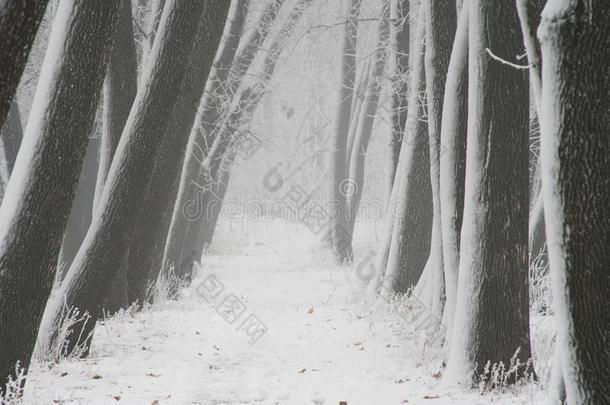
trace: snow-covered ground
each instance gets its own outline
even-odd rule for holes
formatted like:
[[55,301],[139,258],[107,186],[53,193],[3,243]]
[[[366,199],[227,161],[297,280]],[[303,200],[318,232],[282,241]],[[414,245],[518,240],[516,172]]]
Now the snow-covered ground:
[[[315,404],[381,405],[406,404],[541,404],[545,393],[535,384],[502,393],[485,394],[442,386],[442,352],[425,348],[415,331],[409,330],[400,316],[385,303],[370,305],[365,298],[363,284],[350,268],[330,265],[316,238],[302,226],[277,222],[247,224],[223,223],[211,255],[207,256],[190,289],[186,290],[178,301],[161,302],[141,312],[121,314],[99,325],[96,331],[91,356],[83,360],[66,360],[55,365],[37,364],[30,374],[27,385],[26,404]],[[356,250],[360,256],[374,248],[374,228],[360,229]],[[225,311],[233,303],[235,312]]]

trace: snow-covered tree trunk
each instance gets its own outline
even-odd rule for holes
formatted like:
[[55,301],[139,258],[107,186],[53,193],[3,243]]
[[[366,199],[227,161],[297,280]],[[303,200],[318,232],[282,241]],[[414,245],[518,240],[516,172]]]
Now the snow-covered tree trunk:
[[48,0],[5,0],[0,3],[0,62],[0,110],[0,128],[2,127],[9,113],[13,99],[23,72],[39,26],[44,14]]
[[390,31],[389,19],[390,15],[390,0],[384,0],[380,14],[378,26],[378,36],[377,49],[372,58],[371,63],[373,68],[368,78],[361,110],[352,122],[354,135],[348,158],[348,175],[353,187],[346,196],[347,200],[347,237],[351,245],[355,223],[364,185],[365,160],[379,101],[382,83],[384,78],[384,71],[388,54],[387,50]]
[[410,0],[394,0],[392,7],[392,35],[394,49],[393,72],[393,95],[392,128],[389,145],[388,177],[387,192],[389,202],[391,197],[394,180],[399,160],[400,150],[407,117],[408,102],[409,94],[409,74],[410,62],[409,50],[411,41],[410,30],[411,32],[410,15]]
[[[469,90],[467,156],[464,212],[460,248],[459,280],[454,327],[446,377],[453,382],[462,382],[468,385],[481,379],[486,381],[492,376],[484,375],[485,363],[510,365],[514,354],[521,364],[515,376],[522,376],[531,354],[529,328],[528,267],[528,175],[529,87],[525,71],[509,65],[504,61],[515,62],[522,49],[522,39],[515,2],[471,0],[467,3],[470,10],[469,23]],[[506,383],[514,383],[518,378],[511,378]]]
[[542,104],[541,124],[542,182],[554,305],[557,329],[557,342],[568,405],[610,403],[610,370],[607,366],[610,361],[608,338],[610,334],[610,273],[607,268],[610,261],[610,188],[607,183],[610,176],[610,146],[608,139],[610,116],[610,3],[602,0],[550,0],[545,8],[539,33],[542,50]]
[[193,127],[198,106],[202,98],[205,85],[221,40],[230,5],[229,0],[220,2],[206,2],[203,17],[200,22],[186,66],[182,87],[164,132],[163,140],[154,159],[154,168],[137,221],[132,245],[129,254],[129,277],[131,281],[130,301],[138,300],[143,303],[148,283],[156,280],[150,276],[156,274],[161,265],[162,255],[171,219],[172,210],[175,202],[180,172],[184,159],[190,132]]
[[432,295],[431,311],[439,317],[442,316],[445,292],[444,285],[444,273],[441,219],[440,184],[440,158],[445,149],[441,143],[441,128],[447,76],[456,30],[457,20],[455,2],[448,0],[430,0],[421,4],[426,13],[425,68],[428,117],[428,126],[430,157],[430,174],[432,189],[433,211],[433,221],[430,248],[430,255],[427,263],[432,281],[430,291]]
[[14,376],[16,361],[24,368],[28,368],[40,321],[53,281],[61,242],[90,133],[111,47],[111,38],[119,10],[120,0],[97,2],[78,0],[66,0],[59,5],[41,75],[26,128],[22,147],[17,159],[8,189],[0,210],[0,345],[0,381],[5,382],[8,376]]
[[464,202],[464,188],[466,161],[466,151],[468,103],[468,29],[469,11],[467,6],[461,8],[447,76],[441,128],[441,138],[442,152],[440,156],[440,194],[445,292],[446,299],[443,320],[446,330],[445,345],[449,346],[454,317],[457,291],[459,264],[460,236],[462,225]]
[[[153,168],[155,154],[163,138],[163,132],[178,96],[186,68],[185,64],[175,62],[187,59],[203,9],[203,3],[186,0],[168,0],[161,19],[160,28],[142,77],[142,81],[118,146],[90,228],[81,247],[53,301],[49,303],[45,315],[43,327],[51,342],[58,338],[54,327],[59,324],[64,306],[77,308],[82,313],[97,314],[132,239],[138,212],[144,198]],[[78,346],[84,347],[86,355],[95,323],[94,318],[75,324],[66,349],[69,354]]]
[[425,9],[421,9],[418,21],[417,33],[413,43],[412,53],[419,56],[414,59],[411,74],[411,91],[405,132],[403,138],[399,164],[394,187],[398,187],[394,201],[390,203],[389,211],[394,218],[394,224],[386,269],[382,288],[390,292],[405,293],[417,283],[429,256],[432,226],[432,193],[430,179],[430,169],[428,131],[427,124],[424,120],[425,76],[424,57]]
[[345,10],[345,21],[342,25],[339,64],[340,86],[337,92],[337,109],[335,115],[333,132],[330,143],[329,166],[330,176],[329,199],[331,205],[330,226],[327,239],[330,243],[330,247],[337,261],[341,263],[351,261],[353,253],[351,243],[348,236],[347,203],[347,193],[354,188],[348,177],[348,163],[347,150],[350,127],[354,85],[356,77],[356,58],[358,27],[358,17],[362,0],[343,0],[342,6]]
[[[242,33],[243,22],[236,26],[237,28],[227,40],[225,48],[215,63],[212,79],[208,83],[190,134],[186,151],[186,156],[182,168],[180,183],[177,198],[173,208],[170,226],[164,250],[163,267],[168,266],[180,267],[185,260],[192,260],[193,245],[209,210],[206,204],[206,193],[200,185],[206,182],[209,173],[204,164],[215,142],[225,142],[219,139],[218,132],[222,131],[222,122],[230,113],[231,100],[239,88],[246,73],[253,62],[256,54],[266,38],[272,25],[275,20],[284,0],[271,0],[262,11],[253,29]],[[222,156],[216,156],[211,161],[222,160]],[[185,238],[187,234],[194,235],[190,241]],[[237,48],[235,41],[243,36]],[[243,13],[240,20],[246,17]]]
[[[113,48],[109,63],[104,90],[103,119],[103,129],[99,157],[99,166],[95,191],[94,208],[101,196],[111,163],[137,92],[137,59],[132,19],[131,0],[122,0],[120,18],[114,33],[113,42]],[[118,269],[109,294],[104,305],[104,311],[112,313],[128,305],[127,286],[127,262],[126,257]]]

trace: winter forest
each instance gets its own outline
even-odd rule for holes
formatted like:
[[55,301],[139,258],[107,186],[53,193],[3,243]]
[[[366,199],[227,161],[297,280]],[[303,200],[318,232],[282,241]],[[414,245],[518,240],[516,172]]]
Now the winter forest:
[[308,405],[493,404],[610,405],[610,1],[597,0],[0,0],[0,404],[270,404]]

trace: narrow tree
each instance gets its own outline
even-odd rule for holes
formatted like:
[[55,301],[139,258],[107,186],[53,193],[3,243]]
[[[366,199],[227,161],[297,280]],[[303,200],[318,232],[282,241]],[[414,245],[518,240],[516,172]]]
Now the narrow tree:
[[521,364],[516,376],[522,376],[531,354],[529,332],[528,265],[528,166],[529,88],[525,71],[509,65],[504,61],[514,61],[521,50],[522,38],[515,4],[502,1],[471,0],[467,3],[470,11],[469,26],[469,99],[465,202],[460,248],[459,279],[455,318],[447,374],[449,381],[461,381],[467,384],[490,377],[483,374],[486,363],[510,365],[514,354]]
[[[190,0],[168,0],[164,9],[158,33],[143,74],[140,88],[119,142],[94,218],[82,245],[53,301],[47,306],[43,327],[51,344],[57,339],[56,325],[60,322],[64,307],[74,308],[92,315],[97,314],[129,245],[135,225],[138,210],[143,200],[153,168],[155,154],[163,138],[163,130],[169,119],[180,89],[186,65],[175,61],[185,60],[188,56],[204,6],[203,2],[194,2]],[[86,355],[95,323],[95,317],[75,325],[66,349],[69,354],[78,346],[84,347]]]
[[607,183],[610,176],[610,145],[608,141],[610,118],[610,78],[608,66],[610,59],[610,3],[602,0],[550,0],[544,12],[539,34],[542,48],[542,88],[541,141],[544,205],[557,331],[558,358],[565,385],[567,405],[610,403],[610,372],[607,365],[610,361],[610,349],[608,345],[610,322],[610,303],[607,298],[610,288],[610,203],[610,188]]
[[229,9],[230,1],[206,2],[203,17],[200,22],[190,55],[186,63],[185,75],[180,93],[166,127],[162,143],[155,157],[154,167],[146,195],[136,225],[134,238],[129,255],[129,276],[132,281],[130,301],[138,300],[143,303],[149,281],[154,281],[149,275],[156,274],[161,265],[162,256],[177,192],[180,171],[184,158],[189,136],[211,67],[222,36]]
[[443,114],[443,104],[445,96],[445,87],[452,48],[454,42],[457,20],[455,3],[449,0],[431,0],[422,3],[426,16],[426,39],[425,62],[426,88],[428,112],[428,126],[430,157],[430,173],[432,189],[433,211],[433,222],[430,249],[430,255],[426,264],[429,268],[431,300],[431,311],[440,317],[443,309],[444,299],[444,274],[441,220],[440,183],[440,159],[444,149],[441,143],[441,126]]
[[0,64],[0,129],[3,125],[11,107],[11,103],[15,94],[41,21],[44,15],[48,0],[5,0],[0,3],[0,60],[4,62]]
[[400,159],[395,182],[396,194],[389,206],[391,218],[394,222],[382,289],[388,292],[406,293],[418,282],[430,253],[430,246],[432,226],[432,193],[430,179],[429,141],[427,124],[423,119],[425,113],[424,106],[426,84],[425,79],[424,57],[425,9],[421,8],[416,35],[414,39],[412,52],[419,57],[414,58],[411,74],[411,92],[405,133],[403,137]]
[[14,376],[16,363],[20,362],[20,367],[28,368],[45,303],[49,295],[55,272],[61,242],[91,128],[110,50],[111,37],[120,4],[119,0],[100,2],[67,0],[60,3],[29,120],[25,131],[24,142],[8,186],[7,196],[0,209],[0,335],[0,380],[3,384],[9,376]]
[[446,299],[443,318],[446,329],[445,345],[449,347],[456,303],[459,267],[460,236],[463,216],[466,158],[466,152],[468,101],[468,33],[469,9],[466,1],[466,6],[462,6],[447,75],[441,130],[441,138],[442,152],[440,156],[440,194],[445,292]]

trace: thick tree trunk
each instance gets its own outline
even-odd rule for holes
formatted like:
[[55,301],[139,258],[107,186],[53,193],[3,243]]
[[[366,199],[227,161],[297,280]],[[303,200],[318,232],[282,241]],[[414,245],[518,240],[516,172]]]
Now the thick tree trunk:
[[342,5],[346,10],[346,20],[343,29],[340,50],[340,86],[337,92],[337,108],[335,116],[333,134],[329,145],[330,151],[329,167],[330,173],[330,179],[329,200],[333,206],[330,210],[331,214],[327,240],[329,241],[336,260],[341,263],[351,261],[353,256],[351,242],[348,235],[347,206],[347,193],[354,188],[348,177],[347,149],[351,118],[351,112],[356,74],[356,56],[358,29],[358,17],[360,9],[361,0],[344,0]]
[[[100,199],[109,170],[137,91],[137,60],[132,19],[131,0],[122,0],[120,16],[113,38],[113,49],[109,63],[104,90],[104,129],[102,134],[100,151],[99,166],[95,191],[94,207]],[[125,258],[122,264],[117,270],[117,275],[112,282],[112,287],[104,305],[104,310],[109,313],[113,313],[129,304],[127,297],[127,261]]]
[[[220,154],[210,161],[208,158],[215,142],[226,144],[227,140],[219,139],[218,133],[223,130],[222,123],[231,113],[232,98],[238,90],[244,77],[254,60],[256,54],[266,38],[284,0],[272,0],[262,11],[252,30],[243,33],[243,39],[237,43],[241,35],[241,26],[229,37],[223,51],[215,63],[214,72],[206,87],[205,93],[196,116],[196,120],[190,134],[182,169],[178,194],[172,213],[170,226],[164,250],[163,269],[168,270],[170,265],[179,267],[185,260],[192,259],[193,245],[205,219],[204,204],[204,191],[200,185],[210,181],[208,168],[204,167],[206,160],[213,162],[223,158]],[[194,235],[190,241],[185,238],[187,234]],[[242,13],[241,19],[245,18]]]
[[[64,306],[77,308],[81,313],[97,314],[132,239],[138,212],[144,198],[153,168],[155,154],[163,139],[163,131],[178,97],[186,66],[176,62],[187,58],[204,7],[204,3],[187,0],[168,0],[162,16],[160,28],[143,75],[142,85],[138,92],[113,160],[91,227],[57,294],[57,299],[50,303],[45,314],[44,327],[51,341],[57,340],[57,332],[53,327],[59,324]],[[86,356],[95,322],[94,318],[74,325],[66,350],[69,354],[78,346],[83,347]]]
[[443,103],[445,96],[445,88],[452,49],[455,37],[457,21],[455,2],[448,0],[431,0],[422,4],[426,14],[426,39],[425,62],[426,85],[428,114],[428,127],[430,154],[430,172],[433,202],[433,223],[429,256],[427,266],[429,266],[430,276],[433,280],[431,293],[432,300],[430,310],[440,318],[442,314],[445,294],[444,289],[444,273],[441,219],[440,184],[440,163],[441,153],[444,152],[441,142],[441,127],[443,112]]
[[0,129],[6,120],[6,119],[23,72],[39,26],[44,14],[48,0],[5,0],[0,3],[0,62],[0,110]]
[[219,45],[227,18],[230,1],[217,2],[207,1],[187,63],[182,87],[169,121],[166,125],[164,139],[156,154],[153,172],[137,222],[133,241],[129,254],[130,301],[144,302],[148,283],[155,280],[161,265],[162,255],[176,197],[178,183],[189,135],[194,123],[197,109]]
[[610,147],[608,140],[610,117],[610,3],[604,0],[576,1],[554,0],[545,9],[540,30],[543,62],[542,75],[542,90],[541,141],[544,205],[557,331],[557,342],[568,405],[610,403],[610,349],[607,342],[610,331],[610,273],[607,268],[610,260]]
[[440,194],[444,272],[445,280],[445,295],[446,299],[443,320],[446,330],[445,345],[449,346],[451,339],[457,292],[459,265],[460,236],[462,225],[464,202],[468,101],[468,31],[469,11],[467,6],[461,9],[447,76],[441,128],[440,181]]
[[414,60],[411,76],[411,93],[409,103],[409,111],[400,156],[399,168],[394,187],[398,187],[395,203],[391,203],[390,211],[396,212],[387,264],[382,288],[390,292],[405,293],[417,283],[429,256],[432,226],[432,195],[430,177],[429,144],[427,123],[421,119],[425,115],[421,95],[425,95],[424,41],[425,25],[425,10],[421,10],[419,18],[413,53],[420,56]]
[[409,91],[409,75],[410,63],[409,49],[411,45],[410,0],[395,0],[393,6],[393,30],[394,50],[393,95],[392,128],[389,145],[388,177],[387,192],[389,202],[390,200],[395,176],[399,160],[401,146],[407,118]]
[[60,3],[33,105],[25,132],[24,143],[6,193],[11,197],[4,200],[0,210],[0,345],[0,381],[5,382],[8,376],[14,376],[16,361],[24,368],[28,368],[40,321],[53,282],[62,236],[64,231],[91,129],[111,45],[110,40],[120,5],[119,0],[100,2],[67,0]]
[[529,86],[524,72],[492,57],[491,52],[504,60],[513,61],[522,49],[522,38],[515,4],[502,1],[469,0],[468,5],[470,10],[469,29],[469,111],[464,215],[460,245],[460,260],[457,302],[447,374],[449,381],[470,384],[481,379],[486,381],[492,376],[483,374],[486,363],[510,365],[514,354],[521,364],[514,378],[507,379],[506,383],[514,383],[524,372],[531,355],[529,328],[528,267],[528,145],[529,123]]

